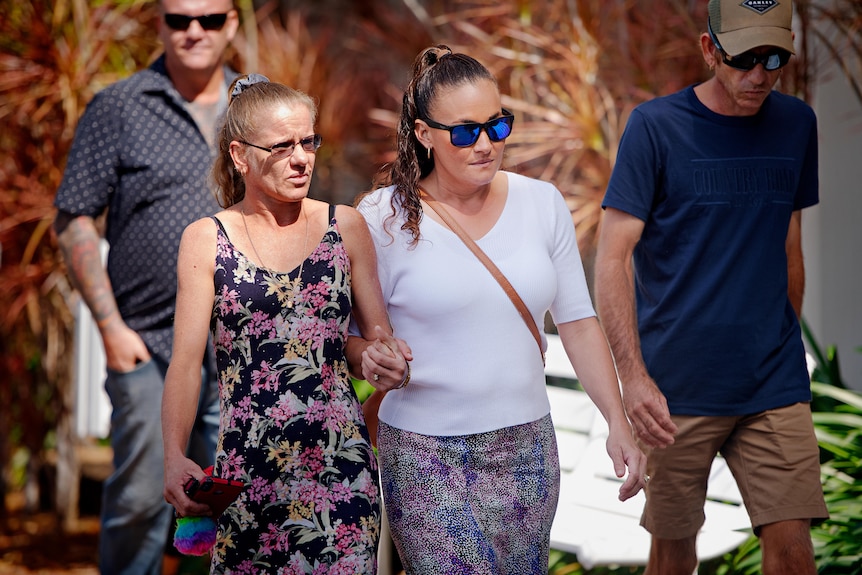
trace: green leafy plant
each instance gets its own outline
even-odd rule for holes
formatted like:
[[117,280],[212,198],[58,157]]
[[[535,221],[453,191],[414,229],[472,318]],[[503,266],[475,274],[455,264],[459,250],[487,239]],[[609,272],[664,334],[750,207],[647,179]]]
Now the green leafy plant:
[[374,389],[372,385],[368,381],[352,378],[352,384],[355,392],[360,402],[363,402],[373,393]]
[[832,575],[858,573],[862,572],[862,396],[854,392],[836,387],[828,383],[812,382],[812,390],[817,396],[835,401],[832,411],[814,411],[813,415],[822,455],[822,475],[825,498],[830,515],[829,519],[812,530],[819,573]]
[[825,496],[830,518],[812,530],[819,573],[833,575],[862,572],[862,395],[848,389],[840,373],[837,353],[833,345],[823,351],[806,322],[802,323],[809,350],[819,360],[812,376],[813,418],[821,451],[821,472]]
[[[831,345],[824,349],[818,344],[810,327],[803,317],[801,322],[801,326],[804,339],[808,342],[809,352],[813,357],[816,363],[811,375],[811,380],[824,382],[836,387],[844,389],[847,387],[841,376],[837,350],[836,346]],[[817,403],[814,403],[814,411],[825,411],[825,409],[817,409]]]

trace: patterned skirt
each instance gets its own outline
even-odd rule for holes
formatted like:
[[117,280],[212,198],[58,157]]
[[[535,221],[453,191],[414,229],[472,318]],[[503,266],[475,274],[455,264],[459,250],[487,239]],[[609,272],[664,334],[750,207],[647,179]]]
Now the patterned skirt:
[[560,472],[557,447],[552,421],[549,415],[534,422],[484,433],[460,436],[427,436],[398,429],[380,422],[378,442],[385,505],[392,535],[407,575],[547,575],[550,531],[558,500]]

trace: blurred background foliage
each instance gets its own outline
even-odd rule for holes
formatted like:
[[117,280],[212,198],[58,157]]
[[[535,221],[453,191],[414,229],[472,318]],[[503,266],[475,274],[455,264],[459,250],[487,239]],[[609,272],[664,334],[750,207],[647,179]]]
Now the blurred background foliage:
[[[312,94],[320,102],[319,130],[325,142],[318,155],[312,195],[331,202],[350,203],[359,192],[370,189],[375,173],[393,157],[394,127],[413,57],[428,44],[445,43],[484,62],[499,79],[505,106],[517,113],[517,124],[507,146],[506,168],[554,182],[565,195],[576,224],[584,262],[591,278],[595,234],[600,224],[600,204],[627,116],[636,104],[707,78],[697,39],[705,24],[707,0],[475,0],[281,0],[237,0],[243,24],[231,52],[231,65],[243,72],[259,72]],[[73,310],[76,295],[69,285],[51,228],[54,193],[60,181],[78,117],[96,91],[150,63],[161,50],[155,37],[156,2],[137,0],[0,0],[0,337],[0,494],[34,483],[59,428],[67,434],[71,387]],[[795,1],[799,52],[783,74],[781,89],[811,102],[818,77],[842,73],[862,103],[859,63],[862,59],[862,3],[857,0]]]

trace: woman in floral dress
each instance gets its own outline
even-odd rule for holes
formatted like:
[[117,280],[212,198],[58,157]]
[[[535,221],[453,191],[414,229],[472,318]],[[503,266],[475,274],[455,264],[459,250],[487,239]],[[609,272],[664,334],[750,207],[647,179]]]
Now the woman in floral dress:
[[218,362],[221,403],[220,435],[214,475],[246,482],[246,489],[221,516],[212,563],[213,573],[254,574],[363,574],[376,572],[376,549],[379,536],[379,491],[376,462],[343,354],[351,312],[365,335],[391,348],[390,360],[372,382],[382,390],[397,387],[405,377],[409,352],[391,339],[377,276],[373,244],[362,217],[349,206],[333,206],[307,198],[316,152],[322,140],[313,130],[316,109],[310,97],[257,75],[241,78],[232,89],[214,172],[224,211],[188,226],[181,241],[178,267],[179,284],[173,361],[168,372],[163,404],[166,480],[165,496],[181,516],[209,514],[209,507],[189,500],[181,486],[191,478],[201,479],[205,473],[184,455],[198,395],[199,363],[211,334]]

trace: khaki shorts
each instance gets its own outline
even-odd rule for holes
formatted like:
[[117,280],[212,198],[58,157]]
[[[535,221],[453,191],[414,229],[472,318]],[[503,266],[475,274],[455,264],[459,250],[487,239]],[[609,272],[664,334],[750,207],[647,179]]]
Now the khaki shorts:
[[665,539],[681,539],[696,535],[704,522],[704,505],[710,466],[717,452],[722,454],[734,476],[756,534],[762,525],[790,519],[824,519],[828,517],[820,477],[819,451],[808,402],[793,405],[746,416],[672,416],[679,429],[673,445],[662,449],[646,450],[648,457],[647,472],[651,478],[646,491],[646,503],[640,523],[653,535]]

